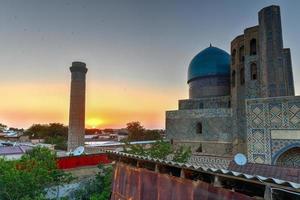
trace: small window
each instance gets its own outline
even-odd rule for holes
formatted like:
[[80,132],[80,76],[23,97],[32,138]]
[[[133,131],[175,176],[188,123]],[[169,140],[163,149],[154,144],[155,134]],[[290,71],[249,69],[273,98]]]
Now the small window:
[[236,50],[235,48],[232,52],[231,58],[231,62],[234,66],[235,63],[236,55]]
[[250,69],[251,71],[251,80],[256,80],[257,78],[257,67],[256,63],[251,63]]
[[200,102],[199,105],[199,109],[203,109],[203,107],[204,107],[202,102]]
[[239,50],[239,60],[240,62],[244,62],[245,57],[244,56],[244,46],[241,46]]
[[232,87],[235,87],[235,84],[236,74],[234,69],[232,72],[231,83],[232,83]]
[[240,70],[240,83],[242,86],[245,82],[244,69],[244,68],[243,66]]
[[198,134],[202,134],[202,123],[200,121],[197,125],[197,132]]
[[256,55],[257,54],[257,50],[256,39],[252,38],[254,39],[251,39],[250,44],[250,55]]
[[197,152],[201,153],[202,151],[202,144],[200,144],[196,151]]

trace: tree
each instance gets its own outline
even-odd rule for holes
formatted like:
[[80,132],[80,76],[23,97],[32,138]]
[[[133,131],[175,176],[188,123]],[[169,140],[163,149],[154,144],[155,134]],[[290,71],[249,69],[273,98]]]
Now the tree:
[[110,128],[105,128],[107,129],[103,129],[103,132],[108,133],[114,133],[114,130]]
[[101,130],[96,128],[91,128],[93,129],[85,129],[85,134],[87,135],[100,134],[103,132]]
[[144,137],[145,140],[160,140],[162,139],[161,132],[163,131],[159,130],[145,130]]
[[47,143],[54,144],[56,149],[65,150],[67,149],[67,143],[68,131],[68,127],[63,125],[64,124],[56,123],[51,123],[49,124],[35,124],[26,130],[24,134],[29,136],[32,139],[45,139],[46,144]]
[[153,144],[149,150],[149,156],[153,158],[163,159],[167,159],[167,156],[172,153],[172,147],[170,143],[162,140],[160,140]]
[[101,170],[97,173],[95,177],[85,184],[77,191],[76,191],[74,195],[74,199],[83,200],[105,200],[110,199],[110,195],[111,193],[112,187],[113,169],[111,165],[105,165],[101,164],[97,167]]
[[137,122],[133,122],[127,123],[128,139],[130,141],[134,141],[143,140],[144,138],[144,133],[145,129],[144,128],[140,123],[141,122],[135,121]]
[[125,143],[124,152],[127,153],[144,156],[149,156],[153,158],[163,159],[164,160],[168,158],[169,155],[171,159],[172,157],[172,161],[184,163],[187,162],[190,157],[192,152],[190,147],[180,146],[180,147],[176,149],[172,149],[172,145],[168,142],[162,140],[158,140],[149,148],[145,149],[142,145],[132,145],[128,143]]
[[6,129],[7,127],[7,126],[1,123],[0,124],[0,131],[2,131]]
[[15,200],[34,199],[38,200],[43,199],[45,192],[45,188],[56,185],[58,179],[61,185],[71,180],[63,177],[70,177],[70,175],[56,168],[56,155],[46,148],[37,147],[22,156],[20,160],[14,161],[7,161],[3,159],[0,159],[0,200]]
[[183,146],[181,146],[175,150],[174,154],[173,161],[182,163],[186,163],[191,155],[192,154],[191,147]]

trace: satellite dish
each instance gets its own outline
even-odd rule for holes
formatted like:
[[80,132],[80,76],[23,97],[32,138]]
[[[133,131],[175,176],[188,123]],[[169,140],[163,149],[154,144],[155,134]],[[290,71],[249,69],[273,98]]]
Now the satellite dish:
[[247,163],[247,159],[245,155],[241,153],[239,153],[234,156],[234,160],[236,164],[242,166],[246,164]]
[[77,156],[82,154],[84,151],[84,147],[82,146],[77,147],[73,152],[73,155]]

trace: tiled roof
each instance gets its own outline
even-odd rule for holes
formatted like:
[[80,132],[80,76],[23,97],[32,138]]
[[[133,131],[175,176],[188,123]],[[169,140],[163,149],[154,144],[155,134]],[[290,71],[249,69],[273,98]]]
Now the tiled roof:
[[230,170],[247,174],[258,175],[260,176],[271,177],[275,178],[289,181],[293,182],[300,183],[300,168],[283,167],[279,166],[269,165],[264,164],[248,163],[244,166],[240,166],[233,162],[230,162],[228,169],[229,170]]

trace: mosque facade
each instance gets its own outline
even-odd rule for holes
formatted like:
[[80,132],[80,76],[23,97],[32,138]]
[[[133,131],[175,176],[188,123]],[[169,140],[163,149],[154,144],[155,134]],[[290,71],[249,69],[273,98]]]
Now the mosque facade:
[[178,110],[166,111],[166,137],[171,140],[174,145],[191,145],[193,153],[201,155],[209,155],[213,157],[232,156],[240,152],[247,156],[248,162],[289,166],[300,166],[300,96],[295,96],[290,48],[283,48],[283,43],[280,10],[280,6],[268,6],[258,12],[258,26],[246,28],[243,33],[232,40],[231,45],[231,56],[225,51],[213,46],[209,46],[194,57],[189,65],[187,82],[189,86],[189,99],[179,100]]

